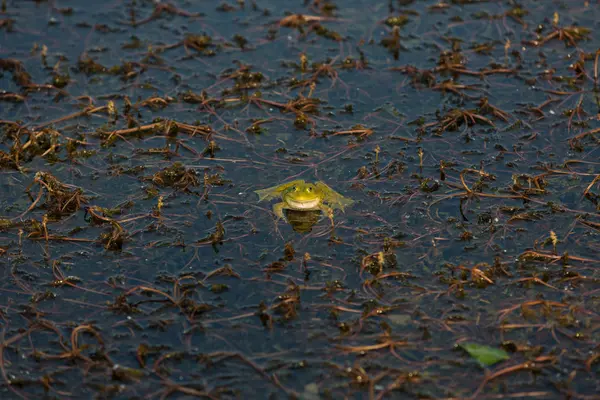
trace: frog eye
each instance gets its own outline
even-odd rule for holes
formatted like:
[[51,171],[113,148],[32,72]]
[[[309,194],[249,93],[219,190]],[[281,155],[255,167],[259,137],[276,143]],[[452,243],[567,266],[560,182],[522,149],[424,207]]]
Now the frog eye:
[[309,186],[308,188],[307,186],[307,191],[310,192],[312,192],[313,188]]
[[292,190],[295,191],[299,190],[298,189],[297,186],[292,186]]

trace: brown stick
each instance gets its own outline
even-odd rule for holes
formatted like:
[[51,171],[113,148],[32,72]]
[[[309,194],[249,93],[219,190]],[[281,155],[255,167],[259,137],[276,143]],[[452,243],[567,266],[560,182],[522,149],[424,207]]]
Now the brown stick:
[[109,107],[105,106],[98,107],[88,107],[81,111],[62,117],[43,123],[35,127],[35,130],[38,130],[50,125],[76,118],[80,116],[86,116],[98,112],[106,110]]

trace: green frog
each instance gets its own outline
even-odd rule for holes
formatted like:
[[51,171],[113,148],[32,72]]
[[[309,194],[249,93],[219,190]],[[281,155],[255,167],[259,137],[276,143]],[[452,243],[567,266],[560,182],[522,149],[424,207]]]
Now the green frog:
[[333,209],[339,209],[343,212],[344,208],[353,204],[353,200],[347,198],[336,192],[323,182],[307,183],[303,180],[295,180],[290,182],[265,189],[255,191],[259,197],[259,201],[281,198],[282,202],[273,205],[273,211],[277,217],[277,219],[284,218],[284,209],[298,211],[314,211],[321,210],[328,216],[333,224]]

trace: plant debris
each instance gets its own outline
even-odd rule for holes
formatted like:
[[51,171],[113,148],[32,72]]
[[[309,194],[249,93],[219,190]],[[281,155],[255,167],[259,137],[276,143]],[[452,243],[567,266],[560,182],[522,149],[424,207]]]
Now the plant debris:
[[[254,398],[317,399],[321,398],[590,399],[597,395],[600,363],[600,150],[600,7],[594,2],[444,0],[342,1],[116,1],[105,7],[82,1],[0,1],[0,173],[0,261],[2,269],[0,376],[4,398],[124,398]],[[342,215],[317,207],[323,199],[308,196],[275,218],[272,206],[258,201],[255,190],[297,180],[324,181],[356,203]]]

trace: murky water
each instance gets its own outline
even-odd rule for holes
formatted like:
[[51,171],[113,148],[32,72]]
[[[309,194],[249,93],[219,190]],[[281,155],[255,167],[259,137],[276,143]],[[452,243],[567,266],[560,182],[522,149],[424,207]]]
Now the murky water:
[[[599,392],[599,297],[600,95],[597,91],[600,6],[596,1],[322,1],[156,2],[139,0],[106,2],[5,0],[0,18],[1,219],[0,234],[2,355],[0,364],[3,398],[340,398],[591,398]],[[344,212],[335,211],[333,229],[326,215],[286,214],[301,227],[274,218],[271,202],[259,202],[254,191],[296,179],[322,181],[356,202]],[[507,351],[506,359],[485,367],[457,345],[472,342]]]

